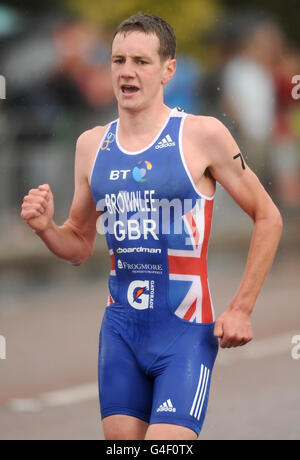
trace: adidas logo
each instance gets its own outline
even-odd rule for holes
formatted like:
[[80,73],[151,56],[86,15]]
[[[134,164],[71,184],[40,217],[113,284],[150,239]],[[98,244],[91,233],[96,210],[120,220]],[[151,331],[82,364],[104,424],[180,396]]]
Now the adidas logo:
[[167,400],[167,401],[160,405],[156,412],[176,412],[176,407],[175,409],[170,399]]
[[155,147],[155,149],[159,149],[167,147],[171,147],[176,145],[169,134],[167,134],[165,138],[164,138],[159,142],[158,143]]

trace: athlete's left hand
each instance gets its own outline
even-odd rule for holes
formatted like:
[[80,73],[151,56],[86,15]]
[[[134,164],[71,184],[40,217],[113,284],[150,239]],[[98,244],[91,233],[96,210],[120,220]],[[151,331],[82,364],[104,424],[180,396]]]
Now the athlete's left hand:
[[227,310],[216,320],[214,330],[214,335],[220,339],[220,346],[223,348],[228,348],[240,346],[247,344],[253,338],[251,322],[250,321],[250,317],[248,313],[243,312],[235,310]]

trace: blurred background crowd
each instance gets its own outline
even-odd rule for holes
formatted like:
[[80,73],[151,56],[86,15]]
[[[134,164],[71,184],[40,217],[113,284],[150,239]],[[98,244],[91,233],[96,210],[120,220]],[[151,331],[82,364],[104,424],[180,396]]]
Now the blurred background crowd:
[[[300,74],[300,38],[294,12],[286,8],[286,17],[278,6],[283,2],[274,2],[271,7],[264,6],[264,2],[251,2],[252,8],[236,8],[237,2],[223,0],[198,0],[150,2],[146,0],[113,1],[108,4],[102,0],[64,0],[51,2],[19,1],[0,2],[0,74],[6,79],[0,102],[0,257],[2,264],[31,257],[43,250],[40,242],[27,228],[19,216],[22,199],[29,189],[43,183],[49,183],[55,195],[55,217],[58,225],[66,219],[73,192],[73,169],[75,144],[79,135],[85,130],[117,118],[117,109],[110,81],[110,45],[115,26],[126,17],[139,11],[152,12],[160,15],[173,25],[178,40],[177,69],[175,77],[166,87],[165,103],[171,107],[180,106],[187,112],[217,117],[228,127],[237,141],[244,156],[280,209],[295,238],[299,234],[300,188],[300,102],[295,96],[293,77]],[[222,227],[223,217],[219,219],[221,235]]]

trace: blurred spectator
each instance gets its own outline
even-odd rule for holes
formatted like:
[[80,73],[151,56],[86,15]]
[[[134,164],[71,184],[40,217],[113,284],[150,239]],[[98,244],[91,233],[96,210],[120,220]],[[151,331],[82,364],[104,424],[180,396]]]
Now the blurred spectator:
[[208,49],[208,68],[203,76],[199,86],[200,96],[204,115],[216,117],[221,120],[229,128],[233,129],[229,116],[226,116],[223,100],[223,76],[224,68],[228,62],[239,52],[239,42],[242,35],[242,17],[235,15],[234,19],[227,17],[221,21],[217,21],[215,26],[206,33],[203,39]]
[[298,52],[287,48],[283,34],[278,24],[268,17],[249,11],[235,11],[216,24],[209,32],[205,38],[210,51],[210,68],[201,84],[201,97],[204,107],[204,114],[217,117],[228,127],[237,141],[249,165],[254,171],[267,189],[271,190],[278,204],[283,206],[294,207],[300,206],[300,182],[299,171],[300,133],[296,130],[293,122],[299,103],[291,97],[292,88],[291,77],[300,74],[300,56]]
[[71,104],[73,106],[80,106],[82,111],[82,105],[101,108],[113,103],[114,99],[110,76],[110,50],[108,45],[101,35],[101,30],[99,26],[82,21],[78,21],[67,22],[60,25],[55,29],[53,34],[54,42],[58,55],[59,62],[53,79],[53,83],[60,97],[62,102]]
[[274,191],[279,202],[285,208],[300,208],[300,132],[298,120],[295,124],[293,120],[300,116],[300,101],[293,99],[292,94],[293,86],[292,79],[294,75],[300,75],[300,51],[292,47],[287,47],[284,52],[280,63],[274,76],[276,95],[276,115],[273,139],[272,152],[272,165],[273,171]]
[[178,106],[183,109],[188,113],[199,114],[201,110],[201,102],[199,96],[199,82],[202,76],[201,67],[193,58],[183,55],[179,55],[176,57],[177,61],[176,73],[172,79],[165,87],[165,98],[164,103],[172,108]]
[[[51,94],[47,85],[48,79],[56,63],[56,55],[49,34],[39,26],[33,30],[28,23],[23,31],[12,40],[4,50],[3,63],[3,69],[7,82],[7,97],[5,111],[8,129],[6,136],[8,144],[4,152],[10,165],[8,180],[15,185],[7,190],[7,204],[11,209],[18,208],[21,201],[27,190],[33,186],[34,178],[32,174],[32,152],[37,149],[42,156],[47,150],[48,143],[52,141],[53,129],[53,124],[57,115],[58,107],[57,101]],[[44,26],[49,24],[43,22]]]
[[20,31],[23,27],[23,20],[21,16],[15,9],[5,5],[0,5],[0,39],[6,39],[14,35]]
[[270,144],[275,118],[275,91],[273,76],[281,59],[282,51],[282,33],[278,26],[270,20],[262,19],[257,19],[250,17],[248,24],[244,29],[244,35],[241,39],[239,51],[235,57],[228,62],[224,69],[223,78],[225,111],[235,120],[238,139],[239,144],[250,166],[266,186],[270,180]]
[[110,81],[109,67],[110,61],[110,50],[98,26],[78,19],[66,20],[50,16],[40,18],[37,26],[33,28],[29,21],[20,33],[6,46],[2,61],[2,71],[7,80],[7,91],[8,95],[5,112],[6,124],[9,128],[6,134],[8,145],[5,150],[6,162],[10,164],[8,181],[16,185],[5,193],[8,207],[17,208],[27,190],[38,183],[51,182],[61,196],[59,202],[69,199],[67,187],[63,180],[58,180],[58,171],[72,165],[76,139],[83,131],[106,121],[115,114],[114,99]]

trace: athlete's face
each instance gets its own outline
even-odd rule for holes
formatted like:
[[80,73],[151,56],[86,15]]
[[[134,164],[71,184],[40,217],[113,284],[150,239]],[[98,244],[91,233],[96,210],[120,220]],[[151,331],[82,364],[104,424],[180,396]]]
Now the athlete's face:
[[125,109],[137,110],[146,107],[156,101],[162,100],[163,96],[163,86],[173,77],[176,67],[176,63],[175,59],[168,59],[162,62],[158,53],[159,47],[159,38],[154,34],[146,34],[142,32],[134,31],[125,34],[121,33],[117,34],[112,45],[112,58],[111,62],[112,80],[114,90],[119,106]]

